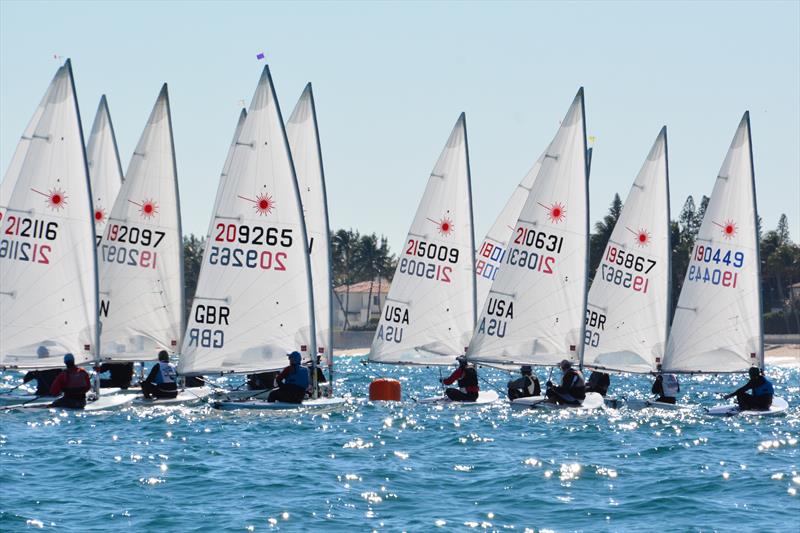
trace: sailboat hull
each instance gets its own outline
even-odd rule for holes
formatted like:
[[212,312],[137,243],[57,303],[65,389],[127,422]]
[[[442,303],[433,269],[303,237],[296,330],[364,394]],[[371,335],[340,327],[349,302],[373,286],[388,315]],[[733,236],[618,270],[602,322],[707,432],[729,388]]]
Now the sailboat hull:
[[445,396],[441,396],[419,399],[416,403],[425,404],[451,404],[467,406],[484,405],[494,403],[499,399],[499,395],[493,389],[488,391],[481,391],[477,400],[473,402],[467,402],[453,401]]
[[43,409],[51,408],[56,409],[65,409],[73,411],[87,411],[85,412],[112,410],[123,407],[133,402],[134,398],[132,395],[118,394],[112,394],[110,395],[102,396],[95,400],[87,402],[86,406],[81,409],[74,409],[63,407],[50,407],[55,399],[50,399],[39,401],[22,403],[18,405],[8,405],[4,406],[0,409],[6,410]]
[[211,404],[214,408],[222,410],[277,410],[316,409],[335,408],[344,405],[347,401],[343,398],[318,398],[320,399],[307,400],[300,404],[287,403],[281,402],[267,402],[265,399],[261,400],[255,399],[235,401],[218,401]]
[[600,394],[591,392],[586,394],[585,398],[581,405],[577,406],[558,404],[545,401],[546,397],[542,396],[538,396],[514,399],[511,403],[512,408],[517,409],[546,409],[557,410],[561,409],[580,410],[590,410],[604,407],[604,399]]
[[787,401],[779,397],[774,397],[771,407],[767,410],[740,410],[738,405],[722,405],[706,409],[707,414],[714,416],[734,416],[738,415],[749,416],[775,416],[785,413],[788,409],[789,405]]
[[174,398],[156,398],[146,399],[140,396],[136,397],[132,404],[139,406],[163,406],[196,403],[204,400],[214,392],[211,387],[199,387],[184,389]]

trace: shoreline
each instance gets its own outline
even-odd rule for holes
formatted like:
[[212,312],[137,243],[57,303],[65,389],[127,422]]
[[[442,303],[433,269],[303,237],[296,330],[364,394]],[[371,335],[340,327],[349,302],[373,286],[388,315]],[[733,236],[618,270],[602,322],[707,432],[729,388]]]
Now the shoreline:
[[[775,345],[765,344],[765,363],[777,366],[800,367],[800,344],[789,344]],[[369,347],[353,348],[341,350],[334,349],[334,357],[345,357],[362,355],[366,355],[369,351]]]

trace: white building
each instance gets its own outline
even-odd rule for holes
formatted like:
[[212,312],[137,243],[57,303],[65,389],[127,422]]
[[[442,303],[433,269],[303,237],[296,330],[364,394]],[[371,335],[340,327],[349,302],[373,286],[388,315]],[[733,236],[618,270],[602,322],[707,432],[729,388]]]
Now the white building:
[[345,308],[347,315],[347,329],[362,328],[368,325],[371,319],[376,322],[379,318],[389,291],[390,283],[384,278],[368,281],[363,281],[348,286],[342,285],[333,289],[333,298],[334,314],[333,321],[335,330],[343,330],[345,326]]

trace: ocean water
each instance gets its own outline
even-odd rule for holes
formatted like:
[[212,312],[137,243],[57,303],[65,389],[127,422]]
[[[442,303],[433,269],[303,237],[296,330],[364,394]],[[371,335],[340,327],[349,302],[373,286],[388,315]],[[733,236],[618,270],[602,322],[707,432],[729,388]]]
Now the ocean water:
[[[791,402],[786,416],[756,419],[707,417],[698,409],[681,412],[618,409],[592,413],[511,411],[506,401],[485,407],[427,406],[412,402],[371,404],[365,400],[370,380],[382,376],[401,378],[405,398],[429,396],[440,392],[438,369],[362,365],[358,357],[336,359],[336,391],[353,399],[346,407],[328,413],[218,412],[206,406],[166,408],[131,408],[106,414],[54,411],[0,412],[0,531],[309,531],[799,531],[800,525],[800,369],[768,366],[779,395]],[[681,401],[709,406],[719,403],[716,393],[733,390],[742,376],[683,377]],[[613,377],[612,385],[619,396],[643,397],[650,384],[648,377]],[[482,387],[502,391],[509,376],[501,371],[481,369]]]

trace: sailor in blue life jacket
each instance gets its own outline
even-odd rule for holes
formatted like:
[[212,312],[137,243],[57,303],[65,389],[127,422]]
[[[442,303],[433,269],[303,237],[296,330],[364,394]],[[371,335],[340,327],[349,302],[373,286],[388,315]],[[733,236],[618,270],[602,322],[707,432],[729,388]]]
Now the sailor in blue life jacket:
[[521,377],[515,380],[509,381],[507,385],[508,391],[507,395],[510,400],[527,397],[537,396],[541,395],[541,390],[540,383],[537,376],[532,373],[532,367],[529,365],[525,365],[520,368]]
[[672,404],[676,404],[676,397],[680,390],[679,380],[675,374],[665,373],[661,373],[661,365],[657,366],[659,373],[656,377],[651,389],[651,393],[657,395],[656,402]]
[[310,382],[309,373],[307,368],[301,364],[302,362],[301,353],[294,351],[286,355],[289,359],[290,365],[284,368],[278,375],[275,380],[279,387],[270,392],[267,398],[267,402],[281,402],[299,404],[303,401]]
[[585,398],[586,390],[585,381],[581,372],[573,368],[571,362],[567,360],[562,360],[559,366],[563,374],[561,386],[553,386],[552,382],[548,380],[546,394],[548,401],[559,404],[572,405],[579,406]]
[[479,395],[479,387],[477,371],[474,366],[468,364],[466,357],[462,356],[457,358],[458,367],[448,378],[440,379],[440,382],[447,386],[457,381],[459,388],[446,388],[445,393],[451,401],[469,402],[473,402],[477,400]]
[[590,375],[586,387],[586,392],[594,392],[598,393],[602,396],[605,397],[610,386],[610,378],[609,374],[594,370]]
[[66,367],[55,380],[51,386],[50,395],[55,396],[63,394],[61,398],[56,399],[51,405],[51,407],[63,407],[77,409],[81,409],[85,407],[86,403],[86,393],[91,390],[91,381],[88,372],[80,367],[76,366],[73,354],[67,353],[63,359]]
[[[725,400],[735,396],[740,409],[743,410],[768,410],[772,405],[774,390],[772,383],[766,378],[758,367],[751,367],[749,370],[749,380],[746,384],[735,391],[724,396]],[[753,395],[744,392],[752,388]]]
[[157,399],[162,398],[167,399],[176,398],[178,394],[177,383],[177,371],[175,366],[169,360],[169,354],[164,349],[158,353],[158,363],[153,366],[147,377],[141,384],[142,391],[145,399]]

